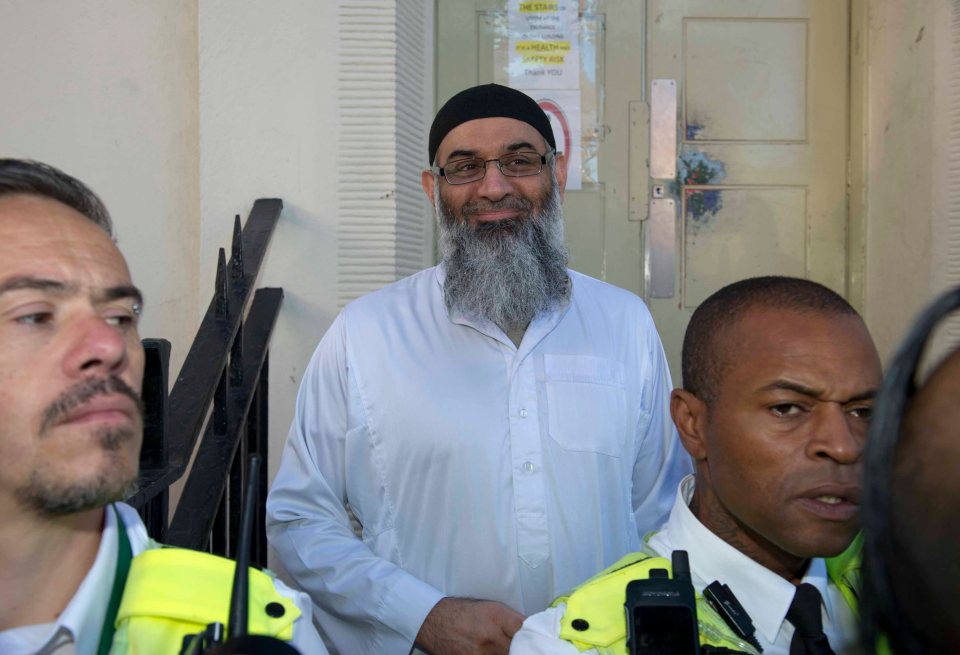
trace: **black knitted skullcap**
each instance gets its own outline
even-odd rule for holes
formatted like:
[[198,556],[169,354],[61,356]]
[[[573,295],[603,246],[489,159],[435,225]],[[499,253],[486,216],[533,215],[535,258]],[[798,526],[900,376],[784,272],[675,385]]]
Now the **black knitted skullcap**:
[[460,92],[447,101],[438,112],[432,124],[429,137],[429,163],[433,163],[440,144],[449,132],[462,124],[475,119],[498,117],[512,118],[527,123],[536,129],[544,138],[551,148],[555,149],[556,144],[550,122],[546,114],[532,98],[523,92],[500,85],[491,83],[470,88]]

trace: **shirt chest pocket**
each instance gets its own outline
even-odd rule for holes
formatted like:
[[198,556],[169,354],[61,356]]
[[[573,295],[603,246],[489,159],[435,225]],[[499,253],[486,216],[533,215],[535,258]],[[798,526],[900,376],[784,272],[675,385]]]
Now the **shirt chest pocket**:
[[545,354],[544,359],[545,392],[548,408],[548,427],[550,438],[565,450],[596,453],[619,457],[623,450],[629,423],[624,369],[620,362],[597,357],[554,355]]

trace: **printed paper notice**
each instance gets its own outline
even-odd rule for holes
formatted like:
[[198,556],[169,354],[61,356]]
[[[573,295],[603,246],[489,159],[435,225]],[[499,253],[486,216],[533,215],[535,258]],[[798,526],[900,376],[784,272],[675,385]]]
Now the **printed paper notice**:
[[509,26],[509,75],[512,84],[518,88],[557,89],[579,89],[579,25],[578,20],[579,2],[572,0],[536,1],[528,0],[509,0],[508,6]]
[[580,98],[579,2],[575,0],[508,0],[509,44],[508,73],[510,86],[526,93],[537,100],[550,119],[558,150],[566,156],[568,175],[566,189],[573,190],[581,189],[581,121]]

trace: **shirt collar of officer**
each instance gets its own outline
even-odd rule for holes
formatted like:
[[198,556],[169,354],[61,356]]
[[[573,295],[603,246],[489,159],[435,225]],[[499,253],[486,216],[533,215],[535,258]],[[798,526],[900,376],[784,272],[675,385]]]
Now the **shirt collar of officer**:
[[[681,483],[667,526],[670,532],[669,538],[674,548],[688,550],[692,574],[708,584],[716,580],[728,585],[749,615],[760,633],[771,643],[775,642],[795,593],[795,585],[750,558],[714,534],[695,517],[688,507],[695,488],[695,475],[688,475]],[[827,571],[823,558],[813,558],[802,581],[813,584],[825,599],[829,598],[827,591]]]

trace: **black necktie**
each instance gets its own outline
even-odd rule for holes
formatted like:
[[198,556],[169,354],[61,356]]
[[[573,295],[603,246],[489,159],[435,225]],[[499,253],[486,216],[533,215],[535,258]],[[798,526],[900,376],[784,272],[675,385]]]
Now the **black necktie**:
[[821,596],[817,588],[808,583],[801,583],[797,588],[795,596],[785,618],[796,628],[790,646],[790,655],[835,655],[823,630],[821,611]]

